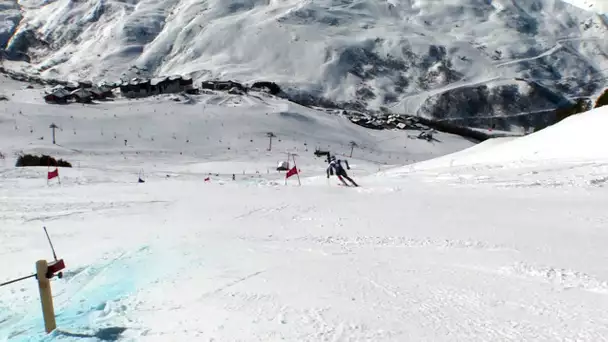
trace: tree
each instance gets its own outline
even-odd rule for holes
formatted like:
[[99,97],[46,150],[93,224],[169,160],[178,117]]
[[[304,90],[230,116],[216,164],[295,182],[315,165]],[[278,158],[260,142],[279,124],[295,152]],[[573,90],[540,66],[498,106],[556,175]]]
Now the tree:
[[593,105],[592,101],[586,98],[579,98],[572,104],[566,107],[560,108],[555,111],[556,116],[555,119],[555,123],[559,122],[573,115],[579,114],[587,111],[591,109]]
[[268,132],[266,135],[268,138],[269,136],[269,146],[268,151],[271,151],[272,147],[272,139],[277,136],[272,132]]
[[595,108],[597,108],[608,105],[608,89],[606,89],[601,96],[597,99],[596,103]]
[[352,158],[353,152],[355,147],[358,147],[358,144],[354,141],[350,141],[349,145],[350,145],[351,148],[350,155],[349,157]]

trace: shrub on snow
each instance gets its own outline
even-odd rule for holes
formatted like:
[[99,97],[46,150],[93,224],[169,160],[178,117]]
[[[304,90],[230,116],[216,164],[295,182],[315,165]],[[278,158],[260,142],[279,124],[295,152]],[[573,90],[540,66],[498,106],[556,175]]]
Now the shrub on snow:
[[18,167],[43,166],[49,166],[69,167],[73,167],[70,163],[61,159],[57,160],[54,158],[47,155],[38,156],[29,154],[24,154],[19,156],[15,166]]

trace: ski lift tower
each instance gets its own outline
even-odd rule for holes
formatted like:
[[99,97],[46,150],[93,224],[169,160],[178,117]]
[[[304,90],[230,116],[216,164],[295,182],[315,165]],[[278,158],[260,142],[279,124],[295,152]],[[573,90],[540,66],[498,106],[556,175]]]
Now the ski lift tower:
[[52,129],[52,143],[55,144],[56,144],[56,140],[55,136],[56,138],[55,131],[58,127],[59,128],[56,124],[53,123],[48,127]]

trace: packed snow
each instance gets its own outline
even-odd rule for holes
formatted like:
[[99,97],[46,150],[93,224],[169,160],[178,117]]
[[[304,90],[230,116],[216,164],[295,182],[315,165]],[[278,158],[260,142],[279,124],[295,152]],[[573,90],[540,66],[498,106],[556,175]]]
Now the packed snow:
[[[237,96],[206,94],[186,98],[176,95],[137,100],[120,99],[89,105],[46,105],[40,98],[41,88],[26,89],[15,81],[2,79],[2,88],[10,100],[0,102],[0,146],[5,158],[0,161],[0,255],[3,267],[0,282],[30,274],[36,260],[53,258],[41,227],[47,226],[57,251],[67,264],[63,279],[52,279],[58,330],[45,336],[35,279],[0,287],[0,341],[165,341],[169,340],[264,341],[399,341],[604,340],[608,334],[608,248],[605,182],[608,178],[608,157],[602,132],[608,111],[600,109],[564,120],[557,125],[526,137],[493,139],[478,145],[456,136],[438,133],[432,142],[412,138],[405,131],[375,131],[359,127],[338,116],[332,116],[260,94]],[[74,168],[60,168],[61,185],[54,179],[47,184],[47,167],[14,168],[16,153],[48,153],[71,162]],[[350,162],[349,174],[362,185],[358,188],[340,187],[336,178],[325,179],[325,161],[312,155],[316,147],[332,151]],[[287,159],[286,152],[294,152],[302,183],[275,170],[277,162]],[[51,144],[51,122],[59,126],[56,145]],[[277,135],[269,152],[268,131]],[[350,158],[350,140],[359,143]]]

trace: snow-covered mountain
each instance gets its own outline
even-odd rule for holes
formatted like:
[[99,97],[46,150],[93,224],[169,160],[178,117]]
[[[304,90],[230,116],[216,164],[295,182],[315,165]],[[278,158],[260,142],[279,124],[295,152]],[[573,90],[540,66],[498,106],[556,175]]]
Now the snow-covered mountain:
[[367,0],[346,1],[326,0],[135,0],[125,1],[103,0],[28,0],[16,1],[2,0],[1,8],[0,42],[10,58],[30,60],[26,69],[44,76],[58,78],[115,80],[120,77],[189,74],[198,79],[231,79],[243,82],[265,80],[278,82],[290,98],[306,104],[334,102],[364,105],[369,108],[388,107],[396,113],[421,115],[477,127],[487,127],[492,123],[503,129],[533,126],[552,117],[547,111],[562,105],[574,97],[595,96],[608,82],[608,45],[606,21],[596,14],[561,0],[459,0],[440,1],[420,0],[387,1]]

